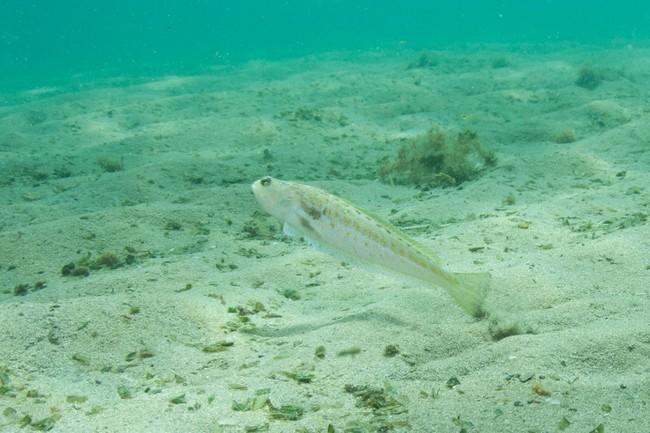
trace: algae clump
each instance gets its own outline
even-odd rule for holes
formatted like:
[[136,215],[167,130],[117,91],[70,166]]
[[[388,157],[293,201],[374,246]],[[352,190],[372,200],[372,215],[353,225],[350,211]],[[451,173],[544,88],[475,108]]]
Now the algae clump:
[[270,417],[277,420],[296,421],[302,418],[304,413],[304,408],[296,405],[283,405],[279,407],[276,407],[269,403]]
[[432,128],[424,134],[414,137],[401,147],[395,160],[385,158],[379,161],[378,176],[385,182],[400,184],[408,184],[426,187],[443,187],[460,185],[464,182],[477,178],[484,169],[496,163],[496,158],[492,152],[485,149],[480,143],[476,133],[467,129],[454,136],[450,136],[437,128]]
[[576,141],[576,136],[573,130],[569,129],[564,129],[556,134],[553,139],[554,142],[559,144],[563,144],[572,143]]
[[583,67],[579,72],[577,77],[575,83],[578,86],[588,90],[594,90],[600,85],[603,80],[603,74],[589,67]]
[[97,164],[101,167],[104,172],[111,173],[117,172],[123,170],[123,161],[106,155],[102,155],[97,157]]

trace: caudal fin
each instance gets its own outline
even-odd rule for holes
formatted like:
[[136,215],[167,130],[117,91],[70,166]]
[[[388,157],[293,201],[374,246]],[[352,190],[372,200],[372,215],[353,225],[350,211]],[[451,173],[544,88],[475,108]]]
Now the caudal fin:
[[447,287],[448,292],[455,301],[465,312],[474,317],[482,317],[486,314],[483,305],[490,283],[490,277],[489,273],[453,273],[457,283]]

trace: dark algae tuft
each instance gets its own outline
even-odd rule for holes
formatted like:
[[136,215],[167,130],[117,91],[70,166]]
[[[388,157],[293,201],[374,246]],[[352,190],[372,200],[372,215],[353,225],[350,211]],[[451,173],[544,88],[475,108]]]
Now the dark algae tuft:
[[272,419],[281,420],[296,421],[302,418],[304,413],[304,408],[296,405],[282,405],[278,407],[274,406],[269,402],[269,414]]
[[492,152],[485,149],[480,143],[476,132],[465,130],[453,136],[443,133],[439,128],[432,128],[427,132],[410,140],[399,149],[397,157],[393,160],[385,158],[379,162],[378,174],[382,181],[390,183],[412,185],[424,187],[442,187],[455,186],[476,178],[489,166],[495,165],[496,157]]
[[407,65],[407,69],[435,68],[439,63],[438,59],[431,53],[424,52],[419,55],[417,59]]
[[370,424],[374,431],[380,432],[393,430],[396,427],[408,427],[408,422],[400,416],[405,414],[409,411],[398,398],[393,387],[387,384],[382,388],[360,385],[347,384],[343,387],[345,392],[354,396],[358,408],[366,409],[370,410],[372,416],[370,420]]
[[97,157],[97,163],[104,172],[111,173],[117,172],[123,170],[123,163],[121,159],[117,159],[113,157],[104,155]]
[[105,268],[114,269],[122,265],[122,262],[119,257],[115,254],[111,252],[105,252],[94,260],[92,264],[93,269]]
[[14,287],[13,291],[14,295],[19,296],[23,296],[27,294],[29,290],[29,285],[27,284],[19,284]]
[[399,354],[400,352],[399,347],[396,345],[391,344],[386,346],[383,353],[385,357],[393,357]]
[[597,88],[601,83],[603,79],[603,74],[589,67],[584,67],[579,70],[578,76],[575,82],[576,86],[589,90],[593,90]]
[[93,254],[89,252],[85,255],[75,261],[69,262],[62,266],[61,271],[61,276],[85,277],[90,275],[90,270],[94,271],[102,269],[107,269],[111,270],[119,268],[123,266],[132,264],[136,262],[136,256],[131,252],[135,251],[129,247],[125,248],[126,253],[123,259],[116,253],[109,251],[104,252],[92,259]]

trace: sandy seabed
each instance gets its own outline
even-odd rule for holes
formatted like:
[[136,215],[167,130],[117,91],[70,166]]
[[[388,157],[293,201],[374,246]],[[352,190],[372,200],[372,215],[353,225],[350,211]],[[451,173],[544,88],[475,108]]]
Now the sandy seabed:
[[[105,432],[540,432],[650,432],[650,86],[650,49],[631,46],[613,48],[550,46],[475,46],[427,53],[335,53],[286,61],[257,61],[238,66],[219,66],[197,76],[116,77],[67,88],[48,87],[0,97],[0,431]],[[486,305],[492,316],[480,321],[467,317],[440,288],[342,262],[282,235],[279,223],[261,212],[250,191],[250,182],[264,175],[308,183],[329,190],[386,219],[438,253],[452,271],[490,271],[493,281]],[[394,157],[402,144],[435,125],[453,130],[472,129],[499,160],[482,177],[454,188],[426,189],[381,183],[377,178],[378,159]],[[595,89],[575,85],[583,67],[595,72]]]

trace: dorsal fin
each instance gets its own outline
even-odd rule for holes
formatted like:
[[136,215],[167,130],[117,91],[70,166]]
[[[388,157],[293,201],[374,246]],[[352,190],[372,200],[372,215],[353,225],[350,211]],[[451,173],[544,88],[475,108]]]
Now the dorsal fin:
[[[436,265],[441,266],[444,264],[443,260],[431,249],[425,245],[415,240],[399,229],[375,214],[363,209],[357,208],[366,215],[390,231],[398,233],[399,236],[411,244]],[[344,202],[354,207],[354,206],[346,200],[338,197]]]

